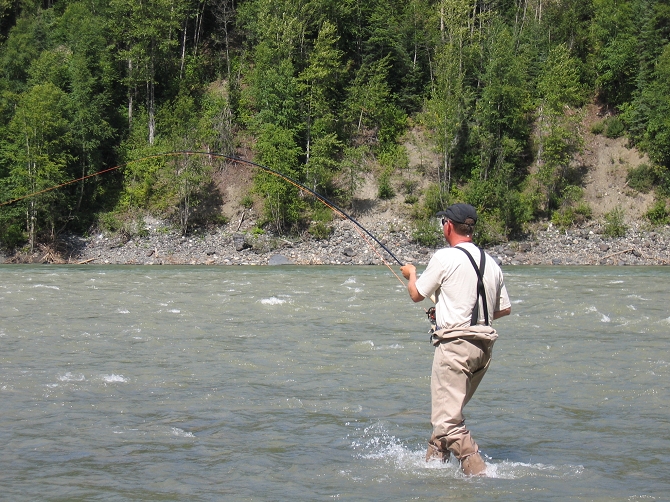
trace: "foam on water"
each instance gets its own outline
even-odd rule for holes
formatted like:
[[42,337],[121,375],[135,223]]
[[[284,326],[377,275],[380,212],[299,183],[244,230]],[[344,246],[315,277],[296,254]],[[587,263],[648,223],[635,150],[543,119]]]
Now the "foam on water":
[[[378,423],[363,429],[361,438],[352,441],[351,447],[354,451],[354,457],[365,460],[373,460],[379,463],[383,468],[395,470],[417,476],[435,476],[438,470],[442,476],[453,478],[466,478],[460,468],[458,460],[452,455],[449,462],[444,463],[437,461],[426,462],[425,457],[426,450],[423,445],[415,446],[408,446],[401,440],[388,432],[383,424]],[[567,465],[559,466],[528,462],[518,462],[495,459],[481,452],[487,465],[486,477],[501,479],[518,479],[528,477],[540,477],[565,479],[576,478],[583,474],[585,468],[581,465]],[[395,476],[388,474],[389,479]]]
[[61,375],[58,377],[60,381],[65,382],[75,382],[84,381],[86,377],[82,374],[74,374],[70,372],[66,372],[65,374]]
[[102,379],[107,383],[126,383],[129,381],[122,375],[110,374],[112,375],[103,375]]
[[273,297],[261,299],[260,303],[264,305],[279,305],[283,304],[287,302],[287,300],[278,298],[274,296]]
[[185,430],[176,427],[172,427],[171,430],[171,434],[178,437],[193,438],[196,436],[193,433],[184,431]]
[[36,288],[45,288],[57,290],[60,290],[60,288],[56,286],[53,286],[41,284],[37,284],[31,287]]

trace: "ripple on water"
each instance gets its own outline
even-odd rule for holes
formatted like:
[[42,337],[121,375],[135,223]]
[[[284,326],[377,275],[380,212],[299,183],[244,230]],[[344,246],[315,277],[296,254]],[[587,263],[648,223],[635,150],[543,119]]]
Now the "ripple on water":
[[[361,437],[353,440],[351,444],[354,458],[376,461],[381,469],[401,472],[415,476],[435,476],[438,471],[443,476],[454,478],[466,478],[459,467],[459,462],[452,456],[447,464],[437,461],[425,462],[425,446],[409,446],[386,430],[386,426],[381,423],[377,423],[363,429]],[[502,479],[517,479],[531,477],[538,477],[568,479],[579,477],[584,471],[584,467],[580,465],[550,465],[539,463],[528,463],[505,460],[497,460],[487,455],[482,452],[487,464],[487,477]],[[387,475],[390,480],[395,475],[390,471]]]

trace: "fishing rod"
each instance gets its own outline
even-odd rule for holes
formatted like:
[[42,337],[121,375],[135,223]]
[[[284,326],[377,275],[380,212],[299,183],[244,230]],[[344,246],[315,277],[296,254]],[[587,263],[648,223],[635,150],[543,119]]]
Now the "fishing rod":
[[[278,177],[313,196],[336,213],[352,222],[391,256],[401,267],[403,264],[394,254],[367,229],[354,218],[327,198],[294,179],[273,169],[255,162],[238,157],[220,153],[201,151],[182,150],[151,155],[132,160],[122,164],[96,172],[92,174],[75,179],[29,194],[0,203],[0,207],[14,203],[24,199],[44,193],[122,168],[134,162],[138,162],[150,159],[170,156],[185,155],[204,155],[212,157],[221,158],[235,162],[242,163],[256,167],[268,173]],[[382,258],[386,265],[394,274],[404,284],[393,270]],[[360,235],[367,241],[364,235]]]

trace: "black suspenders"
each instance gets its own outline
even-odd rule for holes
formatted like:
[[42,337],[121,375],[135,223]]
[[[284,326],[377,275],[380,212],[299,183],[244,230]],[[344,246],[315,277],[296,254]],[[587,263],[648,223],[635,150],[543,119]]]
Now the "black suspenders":
[[476,325],[478,321],[479,305],[479,300],[481,296],[486,326],[489,326],[489,319],[487,302],[486,297],[486,293],[483,280],[483,275],[484,273],[486,260],[484,251],[480,249],[481,258],[479,267],[478,268],[472,256],[467,250],[455,245],[455,249],[458,249],[465,253],[469,259],[477,275],[477,297],[473,311],[471,321],[471,326]]

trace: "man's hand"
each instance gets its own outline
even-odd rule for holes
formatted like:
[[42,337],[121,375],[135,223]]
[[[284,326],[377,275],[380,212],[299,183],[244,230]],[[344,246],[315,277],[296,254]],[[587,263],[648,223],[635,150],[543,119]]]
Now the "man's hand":
[[416,269],[414,265],[410,263],[405,265],[400,269],[400,270],[405,279],[409,280],[412,275],[416,276]]
[[409,281],[407,285],[408,290],[410,297],[414,302],[418,302],[423,300],[424,298],[418,291],[415,284],[417,279],[416,274],[416,268],[413,264],[409,263],[400,268],[400,270],[404,277]]

